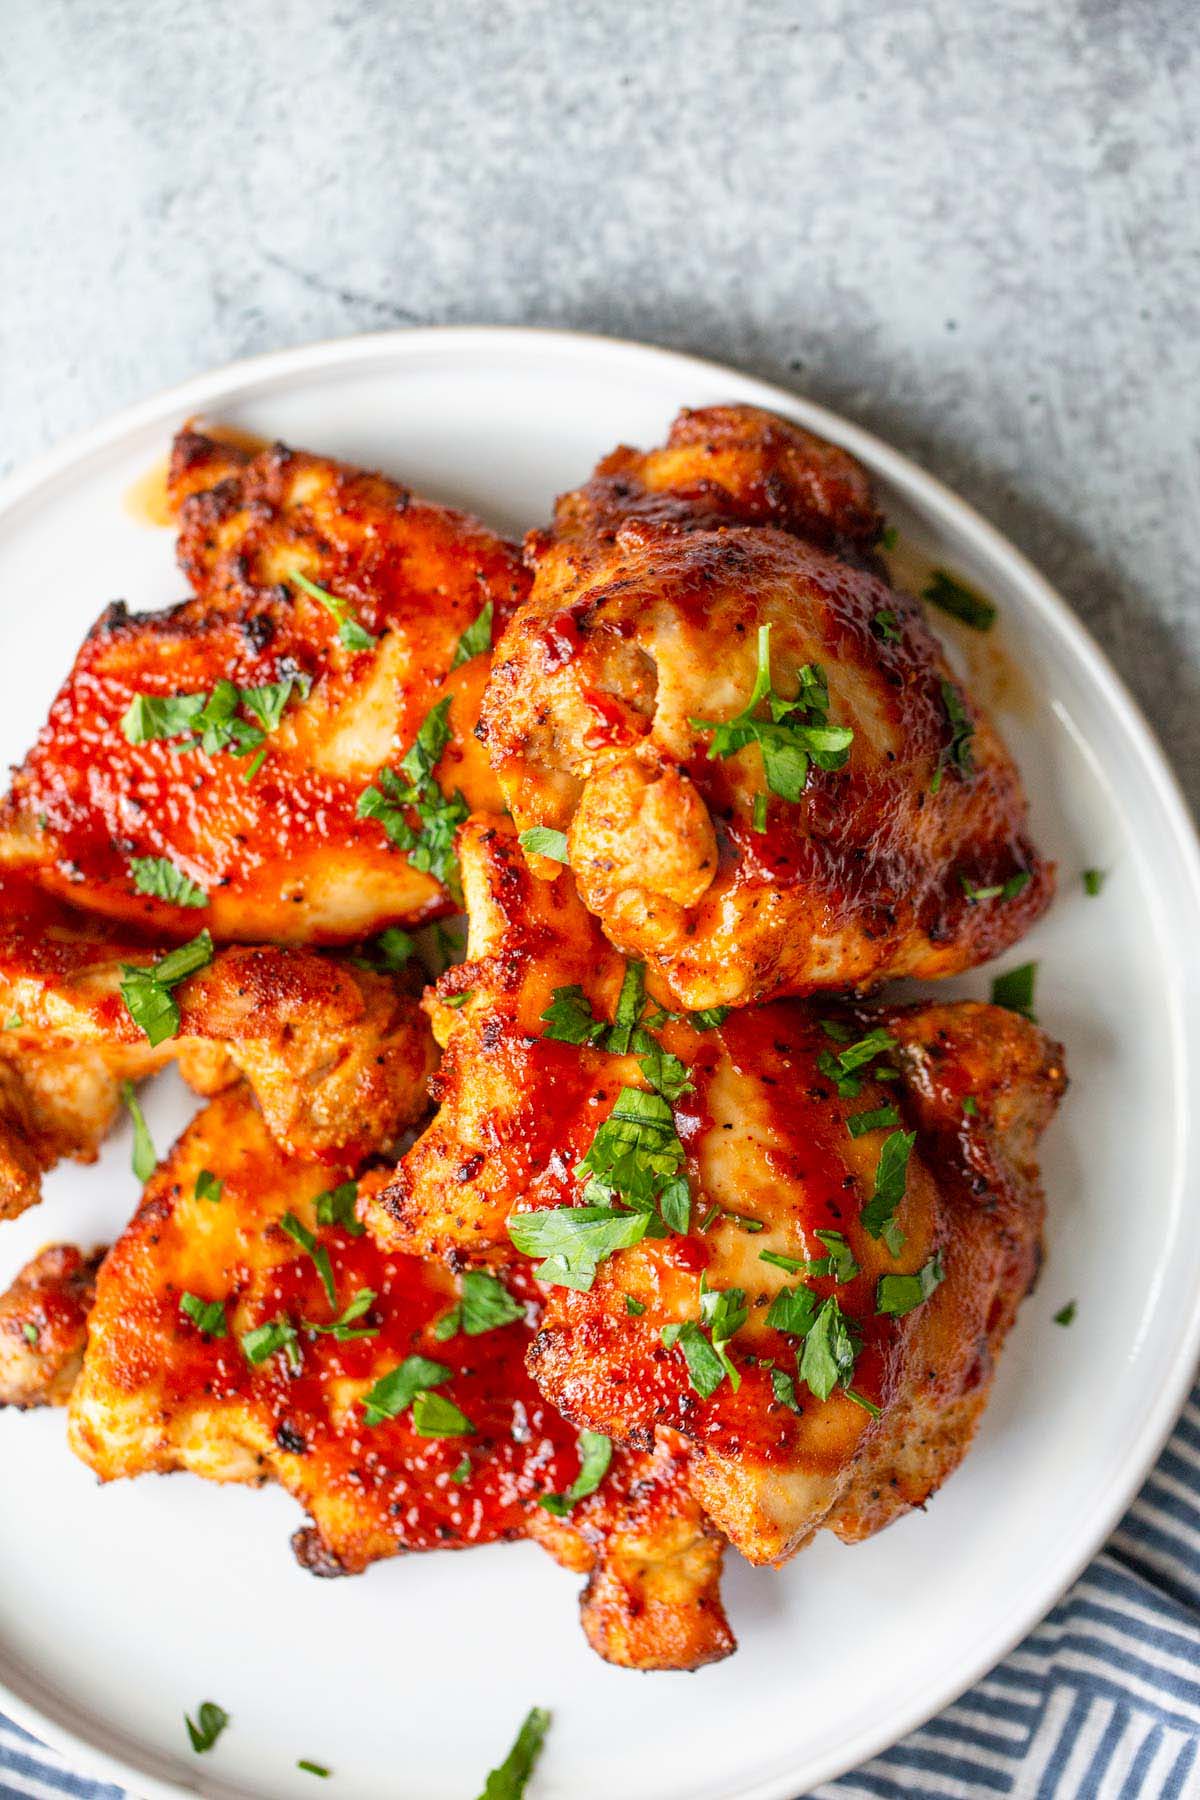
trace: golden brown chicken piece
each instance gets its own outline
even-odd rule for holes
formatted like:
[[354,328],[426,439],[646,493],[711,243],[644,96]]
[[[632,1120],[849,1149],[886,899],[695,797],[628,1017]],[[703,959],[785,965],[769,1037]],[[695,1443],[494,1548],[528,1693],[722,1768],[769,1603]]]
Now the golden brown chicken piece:
[[363,1212],[379,1239],[484,1254],[508,1237],[531,1256],[551,1295],[529,1361],[540,1388],[576,1424],[636,1444],[666,1426],[695,1446],[690,1487],[706,1512],[753,1562],[786,1558],[823,1525],[857,1538],[925,1499],[962,1457],[987,1396],[994,1360],[1038,1265],[1043,1208],[1033,1149],[1065,1086],[1059,1047],[1017,1014],[973,1003],[852,1009],[794,1001],[687,1020],[646,1010],[636,974],[624,973],[573,893],[568,871],[540,883],[525,868],[509,827],[473,820],[459,843],[473,919],[467,961],[439,982],[436,1021],[448,1044],[438,1083],[442,1109],[388,1184],[366,1198]]
[[[88,636],[33,750],[17,773],[0,825],[0,860],[31,865],[48,888],[79,905],[177,939],[206,924],[218,940],[341,943],[388,926],[435,917],[451,908],[449,847],[459,791],[477,808],[498,804],[484,754],[473,734],[490,641],[529,586],[517,552],[469,516],[421,500],[386,478],[278,446],[255,456],[187,429],[175,442],[169,486],[180,524],[180,560],[197,596],[163,613],[132,615],[120,603],[108,609]],[[399,766],[432,716],[433,751],[413,774]],[[334,612],[295,579],[298,574],[333,598]],[[380,793],[375,811],[359,815],[362,795]]]
[[20,873],[0,876],[0,1186],[0,1218],[14,1215],[39,1198],[39,1175],[63,1155],[91,1161],[118,1111],[120,1080],[148,1075],[175,1057],[192,1085],[210,1095],[243,1074],[251,1083],[277,1140],[299,1156],[354,1157],[395,1144],[427,1107],[426,1082],[436,1063],[436,1047],[420,1009],[415,976],[377,972],[350,960],[297,948],[231,946],[215,951],[206,966],[170,990],[180,1013],[177,1033],[153,1047],[120,995],[125,969],[150,967],[159,959],[145,941],[120,926],[72,911]]
[[535,586],[497,645],[480,723],[497,778],[519,827],[562,831],[581,896],[619,950],[646,962],[651,992],[668,1005],[696,1009],[827,989],[868,988],[891,976],[944,976],[995,955],[1018,938],[1049,902],[1053,875],[1029,842],[1020,776],[994,728],[954,677],[916,601],[885,586],[869,550],[880,526],[866,474],[847,455],[752,407],[683,414],[662,451],[617,451],[582,489],[559,500],[553,529],[529,540]]
[[536,1285],[520,1270],[456,1277],[444,1264],[379,1251],[354,1223],[352,1165],[322,1171],[279,1152],[244,1087],[212,1101],[152,1177],[138,1213],[101,1267],[84,1372],[70,1404],[71,1445],[103,1479],[183,1468],[217,1481],[281,1482],[313,1520],[292,1542],[301,1561],[320,1575],[349,1574],[393,1554],[535,1536],[569,1567],[592,1574],[582,1610],[589,1639],[610,1660],[636,1667],[691,1667],[734,1648],[717,1591],[722,1545],[685,1486],[688,1451],[667,1437],[652,1451],[618,1451],[599,1485],[556,1518],[538,1507],[540,1497],[565,1494],[581,1471],[576,1435],[543,1400],[524,1372],[524,1357],[541,1304]]
[[104,1251],[86,1255],[73,1246],[61,1245],[46,1248],[22,1269],[13,1284],[0,1295],[0,1405],[21,1408],[66,1405],[81,1367],[87,1335],[87,1318],[94,1300],[96,1271]]

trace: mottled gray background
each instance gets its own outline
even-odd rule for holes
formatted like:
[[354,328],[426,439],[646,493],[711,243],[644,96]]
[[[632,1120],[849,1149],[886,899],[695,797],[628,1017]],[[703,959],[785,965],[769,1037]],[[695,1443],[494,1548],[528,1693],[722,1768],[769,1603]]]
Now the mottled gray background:
[[448,0],[411,4],[305,0],[0,0],[0,420],[0,468],[176,379],[254,351],[378,327],[443,321],[544,323],[628,335],[706,353],[792,385],[877,430],[969,496],[1057,581],[1115,657],[1200,800],[1200,626],[1196,432],[1199,355],[1200,199],[1195,178],[1200,66],[1194,0],[1015,0],[747,0],[575,5]]

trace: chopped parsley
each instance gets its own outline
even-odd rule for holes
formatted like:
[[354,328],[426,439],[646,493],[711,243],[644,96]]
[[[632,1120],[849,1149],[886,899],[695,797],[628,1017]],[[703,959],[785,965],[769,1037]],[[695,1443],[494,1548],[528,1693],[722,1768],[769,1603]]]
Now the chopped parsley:
[[598,1128],[588,1151],[576,1168],[576,1176],[588,1178],[582,1196],[588,1206],[610,1206],[617,1198],[648,1216],[655,1212],[669,1231],[687,1233],[690,1214],[690,1195],[684,1167],[684,1151],[677,1134],[671,1107],[660,1094],[623,1086],[611,1114]]
[[950,741],[942,748],[928,791],[934,795],[939,792],[945,771],[949,767],[963,782],[974,772],[973,743],[975,728],[958,689],[950,680],[941,678],[940,691],[946,718],[951,728]]
[[1037,962],[1028,962],[994,978],[991,987],[991,1000],[993,1004],[1019,1013],[1032,1022],[1036,1022],[1033,1008]]
[[201,1169],[197,1175],[194,1187],[194,1198],[213,1204],[219,1204],[222,1198],[224,1182],[207,1169]]
[[647,1306],[630,1295],[625,1295],[625,1306],[627,1315],[636,1317],[644,1314]]
[[620,1055],[629,1053],[634,1032],[645,1006],[645,973],[643,964],[631,960],[626,963],[613,1023],[608,1032],[607,1047],[612,1053]]
[[901,633],[895,613],[890,609],[881,609],[874,614],[871,621],[871,629],[874,635],[884,643],[900,641]]
[[567,838],[564,832],[544,827],[531,827],[519,833],[519,841],[523,849],[529,853],[539,855],[564,864],[568,863]]
[[140,891],[180,907],[205,907],[209,898],[207,891],[168,859],[161,857],[135,857],[130,860],[130,869],[135,887]]
[[997,616],[996,606],[942,568],[932,570],[928,584],[921,590],[923,599],[976,630],[984,632],[990,630]]
[[852,1035],[838,1020],[822,1020],[822,1027],[835,1042],[845,1043],[846,1047],[839,1052],[822,1050],[816,1059],[818,1070],[832,1081],[839,1096],[854,1099],[861,1091],[861,1079],[856,1072],[889,1050],[896,1047],[897,1040],[883,1028],[876,1028],[860,1039],[847,1042]]
[[796,1392],[795,1377],[787,1371],[773,1366],[770,1369],[770,1381],[775,1402],[783,1405],[798,1415],[802,1413],[802,1408],[798,1400]]
[[709,1398],[727,1377],[734,1392],[740,1388],[742,1376],[727,1353],[727,1345],[746,1322],[748,1315],[745,1292],[737,1287],[724,1290],[707,1289],[702,1276],[700,1296],[700,1318],[664,1326],[660,1334],[665,1349],[681,1348],[687,1367],[690,1386],[704,1399]]
[[827,1253],[824,1257],[808,1259],[795,1259],[774,1251],[764,1250],[759,1253],[759,1260],[783,1269],[789,1273],[831,1277],[840,1284],[849,1283],[860,1271],[844,1234],[834,1229],[818,1229],[813,1234],[825,1246]]
[[1075,1301],[1071,1300],[1053,1315],[1053,1323],[1065,1327],[1072,1325],[1076,1315],[1077,1306]]
[[40,1339],[40,1331],[38,1326],[31,1321],[24,1321],[22,1328],[23,1335],[27,1343],[36,1348]]
[[121,1097],[130,1115],[134,1140],[131,1164],[134,1175],[143,1184],[149,1180],[157,1164],[157,1156],[141,1106],[131,1081],[127,1079],[121,1082]]
[[398,927],[389,927],[363,945],[355,961],[368,968],[389,973],[401,970],[416,952],[416,942],[410,934]]
[[24,1023],[22,1016],[15,1010],[7,1016],[3,1023],[3,1029],[6,1031],[12,1031],[20,1029]]
[[185,1721],[192,1748],[197,1753],[204,1753],[211,1749],[230,1721],[230,1716],[216,1703],[205,1701],[199,1706],[196,1723],[185,1715]]
[[281,1229],[309,1255],[320,1278],[331,1307],[336,1305],[336,1289],[328,1249],[317,1242],[315,1235],[289,1210],[280,1220]]
[[490,650],[492,639],[494,604],[489,600],[471,625],[464,631],[457,644],[450,667],[452,672],[473,658]]
[[846,1120],[847,1129],[852,1137],[857,1138],[869,1132],[899,1125],[899,1115],[895,1107],[889,1104],[872,1110],[868,1110],[848,1116]]
[[971,1117],[977,1117],[979,1113],[978,1103],[974,1095],[965,1095],[962,1101],[962,1110],[965,1115]]
[[[448,695],[432,708],[421,725],[414,742],[401,761],[399,773],[389,767],[379,770],[375,783],[362,791],[357,804],[357,817],[377,819],[392,843],[405,852],[413,868],[430,874],[448,888],[454,898],[462,898],[454,842],[457,827],[468,817],[468,805],[458,789],[450,799],[443,793],[433,773],[451,737],[448,716],[451,700]],[[416,811],[419,828],[409,823],[408,810]]]
[[543,1745],[552,1717],[547,1710],[535,1707],[528,1713],[512,1746],[503,1762],[488,1774],[484,1788],[477,1800],[521,1800]]
[[338,624],[338,639],[344,647],[352,652],[374,649],[377,639],[365,629],[357,618],[350,602],[329,592],[316,584],[300,571],[292,570],[287,578],[324,607]]
[[302,1362],[297,1331],[289,1319],[280,1317],[268,1321],[242,1334],[240,1340],[243,1352],[250,1365],[257,1367],[279,1352],[284,1352],[291,1367],[298,1370]]
[[[693,730],[712,732],[708,759],[728,758],[752,742],[760,745],[767,788],[780,797],[793,803],[801,798],[811,764],[828,771],[844,767],[854,735],[851,727],[828,724],[829,695],[824,671],[817,665],[807,663],[798,672],[799,691],[794,699],[785,699],[774,692],[770,671],[770,624],[764,624],[758,629],[756,678],[748,703],[731,721],[689,719]],[[769,719],[759,719],[754,716],[761,703],[767,702]],[[764,829],[765,811],[755,816],[756,829]]]
[[973,885],[967,876],[959,875],[965,896],[969,903],[976,903],[995,899],[1010,900],[1020,894],[1029,884],[1032,878],[1030,870],[1019,870],[1003,882],[980,887]]
[[227,1325],[223,1301],[206,1301],[193,1293],[185,1291],[180,1300],[180,1310],[193,1321],[202,1334],[211,1337],[223,1337],[227,1335]]
[[609,1205],[584,1205],[543,1209],[511,1215],[507,1225],[509,1237],[517,1249],[527,1256],[544,1259],[533,1272],[543,1283],[590,1291],[598,1266],[621,1249],[632,1247],[644,1237],[652,1221],[649,1211],[629,1211]]
[[449,1476],[450,1481],[457,1485],[462,1485],[469,1479],[472,1472],[472,1467],[469,1453],[464,1452],[459,1462]]
[[364,1235],[365,1227],[356,1216],[356,1207],[358,1188],[356,1181],[350,1180],[318,1195],[315,1201],[315,1217],[319,1228],[340,1227],[349,1235],[356,1238]]
[[296,1766],[300,1770],[321,1778],[328,1778],[331,1773],[330,1769],[309,1759],[299,1759]]
[[879,544],[880,548],[886,552],[894,551],[899,541],[899,532],[895,526],[889,525],[880,533]]
[[820,1302],[817,1296],[806,1286],[800,1285],[794,1288],[783,1288],[776,1294],[766,1317],[766,1325],[788,1334],[801,1337],[805,1336],[814,1323]]
[[412,1405],[418,1396],[450,1380],[453,1372],[447,1366],[420,1355],[409,1355],[395,1368],[379,1379],[361,1400],[365,1415],[364,1423],[371,1428],[394,1418]]
[[547,1028],[543,1035],[553,1040],[581,1046],[599,1044],[610,1028],[593,1013],[589,1000],[580,984],[570,985],[553,989],[551,1004],[539,1016]]
[[331,1322],[322,1324],[307,1320],[303,1321],[305,1329],[315,1333],[332,1335],[337,1342],[348,1342],[378,1336],[381,1328],[377,1326],[358,1327],[356,1322],[366,1315],[377,1296],[375,1290],[368,1288],[359,1288],[339,1317]]
[[121,997],[131,1018],[148,1039],[153,1047],[178,1033],[181,1012],[172,990],[182,981],[211,962],[214,948],[211,935],[206,928],[196,938],[168,953],[148,967],[122,964]]
[[878,1279],[876,1294],[876,1313],[882,1315],[903,1316],[930,1297],[945,1277],[940,1254],[936,1252],[916,1274],[887,1274]]
[[577,1447],[580,1459],[579,1473],[564,1493],[549,1493],[540,1497],[538,1503],[540,1507],[558,1517],[566,1517],[578,1502],[597,1490],[608,1471],[612,1455],[612,1442],[608,1437],[590,1430],[582,1430],[578,1436]]
[[438,1320],[434,1328],[434,1336],[441,1343],[462,1332],[469,1336],[477,1336],[524,1318],[524,1309],[499,1279],[484,1271],[468,1270],[461,1276],[460,1301]]
[[893,1256],[898,1255],[904,1243],[904,1237],[895,1222],[894,1214],[905,1195],[908,1165],[916,1134],[899,1129],[890,1133],[881,1148],[871,1197],[861,1211],[860,1220],[864,1228],[876,1240],[882,1239]]
[[799,1361],[799,1376],[818,1400],[826,1401],[836,1386],[848,1387],[853,1375],[859,1348],[858,1336],[852,1321],[844,1315],[836,1297],[831,1295],[823,1303],[805,1338]]
[[1097,868],[1090,868],[1083,871],[1082,876],[1082,881],[1085,894],[1091,897],[1099,896],[1106,878],[1106,872]]
[[[278,682],[243,689],[224,677],[218,680],[211,691],[170,696],[135,695],[121,722],[122,733],[132,745],[175,738],[183,740],[171,748],[179,754],[198,749],[211,756],[227,752],[239,757],[259,753],[243,777],[249,781],[260,765],[267,736],[277,729],[293,691],[303,701],[312,687],[309,676],[291,673]],[[239,707],[252,714],[249,720],[239,716]]]
[[417,1435],[432,1438],[450,1438],[473,1434],[475,1429],[472,1423],[455,1403],[444,1396],[427,1390],[420,1390],[412,1401],[412,1428]]

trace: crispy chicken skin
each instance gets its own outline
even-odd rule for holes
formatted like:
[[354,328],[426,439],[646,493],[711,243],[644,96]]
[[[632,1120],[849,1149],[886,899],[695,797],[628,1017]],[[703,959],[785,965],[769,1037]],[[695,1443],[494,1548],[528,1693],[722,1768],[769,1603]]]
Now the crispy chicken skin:
[[148,1075],[176,1057],[186,1078],[202,1092],[213,1093],[243,1074],[251,1082],[277,1141],[299,1156],[345,1158],[396,1143],[427,1107],[426,1082],[436,1063],[437,1049],[408,976],[380,974],[338,957],[299,948],[231,946],[217,950],[210,964],[174,989],[181,1016],[179,1035],[152,1049],[119,994],[123,965],[150,965],[157,953],[132,932],[65,907],[22,873],[0,875],[0,1017],[8,1022],[0,1037],[0,1217],[14,1215],[39,1198],[39,1175],[63,1155],[91,1161],[117,1112],[119,1081]]
[[[473,732],[488,659],[481,654],[450,670],[460,638],[490,602],[497,632],[529,586],[517,551],[470,517],[420,499],[386,478],[278,445],[256,456],[187,429],[173,446],[169,492],[179,520],[179,557],[196,596],[162,613],[132,615],[120,603],[106,610],[86,639],[37,742],[17,774],[0,823],[0,859],[34,866],[43,884],[82,906],[177,939],[206,923],[219,940],[336,943],[354,940],[391,923],[414,923],[451,909],[445,888],[391,844],[378,819],[355,814],[360,794],[410,747],[431,707],[449,695],[451,738],[436,770],[442,788],[483,810],[498,803],[484,753]],[[134,697],[207,693],[222,677],[244,688],[277,683],[291,676],[312,684],[305,697],[293,688],[260,770],[249,779],[250,755],[179,751],[180,738],[128,743],[120,724]],[[130,859],[158,857],[172,861],[210,896],[205,907],[184,911],[136,888]],[[354,619],[377,640],[372,648],[347,648],[327,607],[289,582],[296,570],[350,606]]]
[[[1033,1149],[1065,1086],[1059,1047],[1015,1013],[976,1004],[857,1008],[792,1001],[736,1011],[706,1030],[676,1019],[655,1027],[661,1045],[685,1063],[692,1086],[672,1108],[691,1193],[689,1231],[646,1238],[601,1263],[589,1291],[553,1286],[529,1362],[540,1388],[575,1423],[636,1444],[667,1426],[695,1446],[690,1486],[706,1512],[753,1562],[786,1558],[824,1524],[848,1538],[864,1536],[926,1498],[963,1456],[988,1391],[995,1357],[1037,1267],[1043,1208]],[[621,966],[574,895],[568,870],[543,883],[530,874],[507,824],[475,819],[459,838],[472,924],[467,961],[441,979],[432,1009],[447,1048],[437,1086],[442,1109],[389,1182],[368,1198],[363,1212],[379,1239],[484,1256],[506,1240],[508,1215],[580,1203],[583,1183],[575,1171],[622,1088],[648,1085],[636,1058],[549,1039],[541,1017],[557,988],[578,985],[597,1018],[612,1019]],[[761,1259],[764,1251],[802,1264],[827,1255],[818,1231],[842,1233],[857,1269],[848,1279],[799,1271],[820,1303],[833,1297],[862,1340],[851,1384],[881,1415],[876,1419],[838,1386],[822,1401],[799,1380],[800,1339],[765,1323],[774,1299],[798,1274]],[[701,1319],[701,1278],[709,1290],[741,1289],[748,1315],[728,1346],[741,1386],[726,1380],[706,1399],[693,1388],[682,1349],[663,1347],[661,1330]],[[902,1129],[916,1133],[894,1219],[903,1237],[895,1252],[862,1225],[888,1137]],[[945,1275],[930,1297],[902,1316],[876,1313],[878,1280],[925,1270],[937,1255]],[[821,1060],[879,1026],[897,1041],[854,1073],[858,1091],[839,1093]],[[846,1120],[891,1107],[883,1122],[853,1134]],[[792,1377],[801,1411],[776,1394],[775,1374]]]
[[85,1254],[72,1245],[49,1246],[24,1267],[10,1287],[0,1295],[0,1406],[23,1408],[66,1405],[81,1367],[87,1335],[87,1318],[94,1300],[96,1271],[104,1251]]
[[[916,601],[885,586],[870,551],[880,523],[865,474],[847,455],[752,407],[683,414],[662,451],[614,453],[582,489],[559,500],[553,529],[529,539],[534,588],[497,644],[480,723],[499,784],[519,826],[563,830],[581,896],[619,950],[646,962],[652,993],[677,1008],[738,1004],[826,989],[869,988],[892,976],[945,976],[996,955],[1020,936],[1049,902],[1053,875],[1026,837],[1026,803],[1017,770],[995,730],[955,679]],[[733,721],[752,700],[766,625],[774,695],[795,701],[805,668],[825,672],[829,725],[854,732],[842,768],[810,767],[796,798],[769,791],[758,741],[713,758],[713,723]],[[973,893],[1024,881],[1018,892],[978,901]]]
[[[351,1165],[325,1171],[282,1155],[244,1087],[237,1087],[212,1102],[189,1127],[147,1187],[142,1206],[100,1270],[84,1371],[70,1403],[70,1442],[103,1480],[182,1468],[218,1481],[279,1482],[302,1503],[313,1522],[292,1540],[300,1561],[320,1575],[349,1574],[399,1552],[468,1546],[532,1534],[568,1567],[591,1574],[582,1609],[589,1639],[607,1659],[633,1667],[690,1667],[733,1649],[718,1592],[721,1544],[685,1485],[688,1449],[668,1437],[647,1451],[618,1452],[601,1487],[561,1520],[538,1509],[538,1496],[566,1491],[580,1469],[575,1432],[546,1404],[525,1373],[524,1358],[540,1303],[537,1287],[520,1269],[501,1276],[525,1314],[481,1335],[438,1335],[433,1328],[459,1301],[459,1281],[445,1264],[380,1251],[367,1236],[317,1221],[319,1191],[352,1175]],[[408,1404],[397,1417],[368,1426],[362,1399],[379,1379],[413,1354],[429,1358],[446,1372],[435,1391],[461,1409],[472,1429],[456,1436],[419,1435]],[[252,1365],[240,1342],[244,1333],[277,1318],[296,1326],[295,1368],[283,1349]],[[314,1232],[329,1255],[336,1300],[332,1306],[314,1262],[282,1228],[288,1213]],[[365,1288],[373,1298],[353,1329],[372,1332],[343,1341],[301,1323],[329,1324]],[[180,1305],[185,1293],[223,1304],[223,1334],[206,1335]],[[225,1183],[217,1201],[196,1193],[202,1169]]]

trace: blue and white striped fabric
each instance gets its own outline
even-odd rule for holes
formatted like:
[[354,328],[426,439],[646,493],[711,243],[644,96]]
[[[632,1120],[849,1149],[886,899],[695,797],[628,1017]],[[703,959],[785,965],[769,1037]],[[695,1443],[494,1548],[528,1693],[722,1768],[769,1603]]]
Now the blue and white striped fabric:
[[[1164,1455],[1108,1546],[1044,1623],[984,1680],[944,1713],[862,1768],[822,1787],[807,1800],[1179,1800],[1200,1799],[1200,1387],[1196,1388]],[[5,1800],[51,1800],[66,1795],[93,1800],[122,1800],[121,1790],[74,1775],[62,1758],[0,1718],[0,1795]]]

